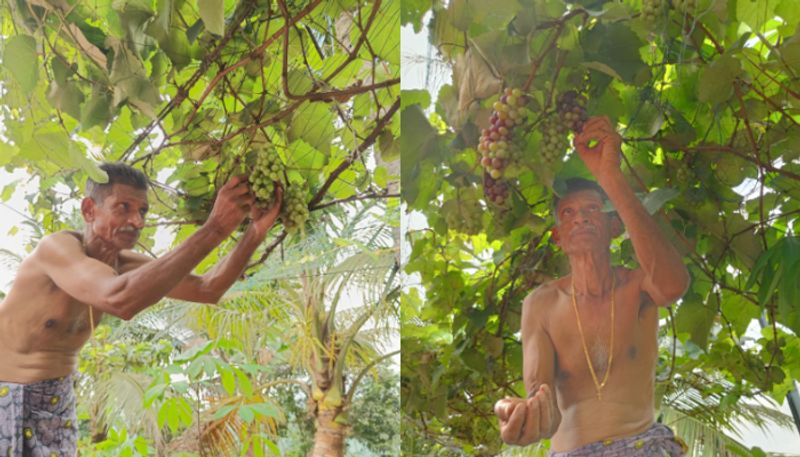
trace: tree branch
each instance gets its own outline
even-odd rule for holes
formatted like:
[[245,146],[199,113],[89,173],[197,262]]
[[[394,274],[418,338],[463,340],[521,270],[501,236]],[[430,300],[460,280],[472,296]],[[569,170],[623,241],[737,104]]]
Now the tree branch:
[[379,119],[374,130],[371,132],[349,157],[344,160],[329,176],[308,204],[309,209],[313,207],[319,203],[327,191],[340,174],[350,166],[353,162],[359,158],[361,154],[375,142],[379,135],[390,121],[395,113],[400,108],[400,99],[398,97],[383,117]]

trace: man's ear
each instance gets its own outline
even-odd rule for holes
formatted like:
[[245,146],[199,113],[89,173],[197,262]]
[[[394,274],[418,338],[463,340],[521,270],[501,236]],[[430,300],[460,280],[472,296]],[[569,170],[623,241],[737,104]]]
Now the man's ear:
[[85,197],[81,202],[81,212],[86,222],[93,222],[95,217],[96,205],[95,201],[90,197]]
[[558,244],[560,240],[560,235],[556,225],[552,226],[550,230],[551,234],[551,240],[558,245]]

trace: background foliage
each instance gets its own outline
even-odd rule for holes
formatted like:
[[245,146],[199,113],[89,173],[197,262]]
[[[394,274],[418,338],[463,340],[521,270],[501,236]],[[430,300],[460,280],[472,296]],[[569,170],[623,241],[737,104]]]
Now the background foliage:
[[[270,150],[285,166],[284,180],[299,189],[312,217],[304,229],[290,234],[279,224],[249,264],[246,275],[258,278],[274,251],[285,255],[294,244],[305,245],[329,238],[353,249],[392,259],[391,236],[384,233],[354,245],[335,236],[349,213],[380,223],[384,231],[397,225],[399,134],[399,1],[115,0],[9,0],[1,8],[0,165],[8,171],[26,170],[26,182],[3,183],[3,201],[23,191],[37,237],[60,230],[81,228],[75,209],[88,176],[103,180],[97,162],[121,160],[144,170],[152,178],[151,215],[138,246],[153,255],[186,239],[207,217],[218,188],[234,173],[248,171],[250,150]],[[219,331],[220,320],[201,327],[187,325],[173,303],[159,315],[111,330],[102,329],[84,352],[81,403],[84,450],[93,449],[96,455],[145,455],[157,452],[196,453],[199,440],[224,454],[277,452],[275,442],[285,424],[291,401],[272,397],[272,391],[259,383],[269,383],[281,370],[268,364],[269,351],[287,350],[279,340],[241,339],[241,334]],[[227,316],[256,316],[249,331],[280,334],[293,326],[292,319],[276,311],[276,303],[287,304],[283,286],[295,290],[298,284],[276,283],[229,299],[213,310]],[[380,298],[362,319],[387,331],[395,301]],[[349,376],[376,373],[365,350],[349,356],[340,369]],[[372,289],[393,284],[392,261],[372,270]],[[197,267],[202,274],[234,245],[236,234]],[[309,373],[283,359],[293,383],[308,387]],[[332,311],[327,324],[347,323],[358,313],[351,311],[338,317]],[[361,202],[388,199],[365,216]],[[362,450],[398,439],[393,435],[380,442],[364,440]],[[379,343],[370,347],[375,358],[389,351]],[[281,272],[283,256],[269,268]],[[331,303],[321,294],[320,313]],[[289,277],[297,278],[304,270],[294,269]],[[315,245],[320,253],[330,246]]]
[[[799,40],[795,2],[778,0],[616,1],[590,0],[455,0],[448,2],[404,1],[401,20],[418,31],[427,26],[431,42],[452,66],[453,79],[436,94],[416,90],[402,92],[402,160],[403,198],[410,209],[424,214],[428,228],[408,233],[413,249],[406,271],[421,281],[404,295],[402,386],[405,450],[413,455],[496,455],[502,446],[491,405],[502,396],[524,396],[519,335],[520,308],[523,297],[539,284],[568,272],[564,256],[550,242],[550,200],[562,177],[588,174],[578,159],[565,148],[565,159],[551,164],[542,160],[540,124],[555,111],[555,99],[570,89],[586,96],[589,115],[607,115],[623,135],[623,171],[684,257],[692,277],[691,288],[671,314],[663,311],[657,388],[662,419],[677,427],[691,421],[714,432],[744,417],[762,426],[788,423],[786,416],[765,410],[751,411],[750,400],[767,397],[782,403],[800,373],[800,299],[795,279],[800,275],[800,244],[795,227],[800,207]],[[527,129],[515,128],[525,141],[525,157],[502,178],[511,186],[511,198],[501,208],[486,201],[477,140],[503,87],[523,88],[530,96]],[[694,439],[695,454],[760,453],[721,439]],[[633,268],[636,264],[629,239],[613,242],[613,261]]]

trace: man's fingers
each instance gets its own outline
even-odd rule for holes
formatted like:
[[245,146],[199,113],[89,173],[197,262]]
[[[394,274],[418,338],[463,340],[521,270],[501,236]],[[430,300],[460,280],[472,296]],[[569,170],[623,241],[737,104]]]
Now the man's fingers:
[[232,177],[228,180],[228,182],[222,187],[225,188],[233,188],[237,186],[248,179],[246,175],[237,175]]
[[521,434],[520,442],[525,443],[529,443],[540,440],[541,434],[540,430],[541,418],[540,395],[536,395],[526,401],[527,411],[527,419]]
[[495,403],[494,410],[500,421],[505,422],[509,419],[509,411],[513,411],[514,407],[512,399],[508,398],[503,399],[499,400]]
[[504,427],[501,427],[501,436],[504,442],[511,444],[515,444],[519,443],[522,431],[525,424],[527,413],[527,408],[525,403],[519,403],[514,409],[511,415],[508,419]]

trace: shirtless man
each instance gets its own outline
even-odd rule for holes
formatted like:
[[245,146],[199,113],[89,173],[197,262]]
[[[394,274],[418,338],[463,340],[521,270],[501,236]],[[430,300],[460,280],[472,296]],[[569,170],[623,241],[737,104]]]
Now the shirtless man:
[[[133,252],[148,209],[147,179],[143,173],[126,165],[117,163],[100,165],[110,178],[107,184],[87,183],[87,196],[80,204],[86,227],[83,232],[64,231],[45,236],[32,254],[22,262],[11,290],[0,305],[0,456],[47,456],[72,457],[76,455],[77,425],[71,375],[75,370],[79,351],[105,312],[126,320],[165,297],[214,304],[241,274],[252,254],[274,223],[280,207],[281,191],[276,191],[277,203],[267,210],[258,209],[245,177],[234,177],[220,189],[208,221],[174,250],[156,260]],[[231,253],[203,276],[191,275],[192,269],[240,225],[249,212],[252,221]]]
[[[541,285],[525,298],[522,313],[523,374],[528,399],[509,398],[498,401],[495,411],[500,421],[501,435],[505,443],[524,446],[551,437],[551,456],[681,456],[686,450],[667,427],[654,423],[654,383],[657,352],[658,307],[670,305],[684,294],[689,284],[689,276],[680,256],[629,187],[620,169],[621,138],[607,118],[590,118],[575,139],[576,150],[597,181],[571,180],[566,193],[555,202],[556,216],[553,239],[569,258],[571,274]],[[623,232],[623,222],[631,239],[640,267],[633,270],[610,264],[610,241]],[[618,212],[618,217],[601,210],[607,197]],[[596,140],[597,144],[589,148],[590,140]]]

